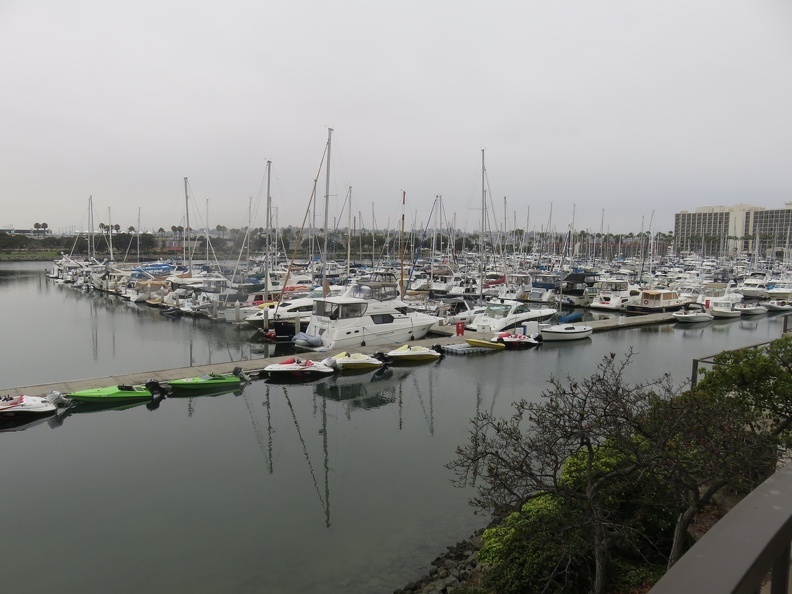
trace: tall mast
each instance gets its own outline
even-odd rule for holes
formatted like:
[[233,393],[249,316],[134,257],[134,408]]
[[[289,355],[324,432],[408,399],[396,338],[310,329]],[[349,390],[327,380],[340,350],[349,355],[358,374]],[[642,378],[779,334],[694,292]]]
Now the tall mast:
[[401,221],[400,253],[400,298],[404,298],[405,293],[404,276],[404,267],[405,247],[404,238],[405,216],[404,209],[405,211],[406,196],[406,192],[403,190],[402,212]]
[[[265,293],[269,293],[271,288],[270,284],[269,269],[270,247],[270,231],[272,226],[271,219],[271,195],[270,191],[271,169],[271,161],[267,160],[267,199],[265,219],[266,223],[265,259],[264,264]],[[269,295],[265,295],[265,299],[269,299]]]
[[113,262],[114,260],[113,252],[112,235],[113,229],[112,225],[111,214],[111,210],[109,206],[108,209],[109,232],[109,239],[110,261]]
[[189,233],[189,208],[188,185],[188,178],[184,176],[185,202],[185,232],[182,237],[183,249],[183,260],[189,262],[188,270],[192,269],[191,255],[192,255],[190,250],[188,258],[188,253],[186,237]]
[[137,231],[137,260],[139,264],[140,262],[140,214],[141,210],[139,206],[138,212]]
[[347,207],[348,209],[348,226],[347,231],[348,235],[347,246],[347,253],[346,276],[348,280],[350,273],[351,247],[352,237],[352,189],[350,185],[348,193],[348,198],[349,198]]
[[92,199],[92,195],[89,195],[89,233],[90,231],[89,240],[89,259],[95,257],[95,249],[94,226],[94,220]]
[[324,243],[322,259],[323,264],[322,271],[322,278],[323,296],[327,297],[327,289],[328,285],[327,276],[328,235],[329,198],[330,188],[330,165],[332,128],[328,128],[327,156],[326,169],[326,185],[324,215]]
[[479,245],[479,298],[483,300],[484,275],[483,272],[484,248],[485,228],[486,206],[485,175],[485,150],[481,149],[482,187],[482,202],[481,223],[481,227]]

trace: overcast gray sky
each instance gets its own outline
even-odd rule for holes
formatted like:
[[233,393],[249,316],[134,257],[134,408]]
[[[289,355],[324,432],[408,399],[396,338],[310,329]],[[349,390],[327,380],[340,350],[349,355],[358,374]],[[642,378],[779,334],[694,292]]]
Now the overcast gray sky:
[[[626,234],[648,228],[654,211],[653,230],[671,231],[675,212],[703,205],[748,203],[779,209],[792,195],[792,4],[788,0],[538,1],[362,0],[329,2],[242,0],[223,1],[0,0],[0,226],[28,227],[44,221],[54,230],[87,227],[88,196],[92,194],[96,221],[137,227],[138,211],[143,230],[184,224],[184,177],[189,177],[192,227],[203,227],[208,200],[209,226],[245,227],[252,197],[255,226],[264,226],[266,160],[272,160],[272,197],[279,225],[301,224],[331,126],[333,131],[329,218],[347,219],[339,212],[351,185],[354,214],[370,229],[374,209],[377,228],[398,225],[405,191],[407,225],[424,227],[436,195],[443,195],[444,219],[467,231],[478,229],[481,211],[481,150],[486,150],[487,190],[500,225],[507,210],[509,227],[566,229],[574,220],[575,228]],[[318,184],[321,223],[326,181],[322,171]]]

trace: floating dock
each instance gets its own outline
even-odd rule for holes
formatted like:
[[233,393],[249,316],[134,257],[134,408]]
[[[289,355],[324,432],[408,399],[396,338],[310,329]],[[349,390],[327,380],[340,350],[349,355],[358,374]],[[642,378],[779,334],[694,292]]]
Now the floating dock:
[[[291,358],[292,355],[277,357],[263,357],[246,360],[154,371],[150,371],[103,377],[72,380],[32,386],[16,387],[0,389],[0,395],[16,395],[23,394],[36,395],[48,393],[53,390],[66,394],[77,391],[115,385],[128,385],[143,384],[151,379],[161,382],[213,373],[230,373],[234,367],[240,367],[248,374],[255,375],[268,365]],[[581,323],[592,327],[595,333],[605,331],[675,322],[672,313],[659,313],[635,316],[624,316]],[[442,346],[458,344],[464,340],[463,336],[456,336],[456,329],[454,325],[437,325],[432,328],[429,337],[410,343],[429,347],[435,344]],[[375,345],[355,348],[354,351],[366,354],[373,354],[380,351],[386,352],[398,347],[402,342],[389,345]],[[325,353],[311,352],[299,356],[321,361],[334,353],[329,351]],[[485,337],[485,333],[479,333],[467,330],[464,336]],[[486,333],[486,338],[490,338],[490,333]]]

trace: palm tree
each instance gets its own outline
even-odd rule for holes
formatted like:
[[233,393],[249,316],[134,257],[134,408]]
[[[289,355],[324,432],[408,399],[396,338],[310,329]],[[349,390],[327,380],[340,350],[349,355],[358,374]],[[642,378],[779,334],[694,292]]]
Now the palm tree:
[[41,228],[41,224],[37,222],[33,226],[37,235],[40,230]]
[[158,230],[159,235],[160,234],[164,234],[165,233],[165,229],[162,227],[161,226]]
[[128,232],[128,233],[132,234],[135,233],[135,227],[133,226],[129,226],[127,230]]
[[48,225],[46,222],[42,222],[44,223],[41,223],[41,228],[44,235],[45,236],[46,236]]

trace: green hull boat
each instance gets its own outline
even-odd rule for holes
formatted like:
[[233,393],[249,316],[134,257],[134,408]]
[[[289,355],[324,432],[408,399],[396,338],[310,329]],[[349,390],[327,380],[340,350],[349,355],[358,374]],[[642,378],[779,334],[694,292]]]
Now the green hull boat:
[[212,392],[216,392],[220,391],[227,392],[233,391],[241,387],[242,383],[248,380],[241,368],[237,367],[230,373],[212,373],[204,375],[174,380],[161,383],[162,388],[170,391],[170,395],[183,395],[187,393]]
[[146,385],[119,385],[79,391],[67,394],[67,397],[78,402],[112,404],[121,404],[139,401],[151,400],[153,397],[152,389]]

